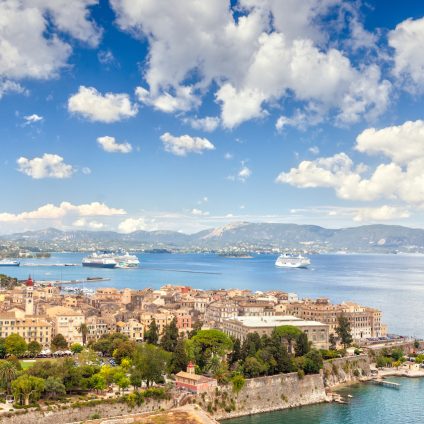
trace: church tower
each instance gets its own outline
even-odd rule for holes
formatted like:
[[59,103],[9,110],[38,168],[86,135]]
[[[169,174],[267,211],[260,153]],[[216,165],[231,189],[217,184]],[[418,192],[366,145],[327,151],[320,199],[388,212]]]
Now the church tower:
[[26,282],[25,305],[25,313],[27,316],[30,315],[34,315],[33,291],[34,285],[34,284],[32,279],[30,275],[28,279]]

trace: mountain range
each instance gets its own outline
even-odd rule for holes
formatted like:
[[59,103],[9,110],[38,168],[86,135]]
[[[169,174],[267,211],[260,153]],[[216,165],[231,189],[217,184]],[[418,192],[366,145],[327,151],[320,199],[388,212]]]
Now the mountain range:
[[261,250],[280,248],[325,251],[388,252],[400,251],[407,252],[424,252],[424,230],[392,225],[370,225],[337,229],[329,229],[314,225],[305,225],[274,223],[258,223],[240,222],[191,234],[186,234],[173,231],[137,231],[127,234],[110,231],[63,231],[52,228],[0,236],[0,242],[13,244],[23,248],[35,248],[47,250],[85,250],[105,248],[150,249],[165,248],[173,250],[218,250],[222,249]]

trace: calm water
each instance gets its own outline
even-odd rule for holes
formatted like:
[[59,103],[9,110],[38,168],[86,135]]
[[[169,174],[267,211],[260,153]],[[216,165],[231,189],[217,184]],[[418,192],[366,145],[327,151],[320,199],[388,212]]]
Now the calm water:
[[30,274],[36,279],[63,280],[81,279],[90,276],[100,276],[112,279],[108,282],[87,284],[86,287],[96,287],[113,286],[119,288],[127,287],[137,289],[147,287],[157,288],[164,284],[184,284],[203,289],[216,288],[242,288],[255,290],[268,290],[275,289],[296,293],[301,297],[312,297],[325,296],[336,302],[351,300],[383,310],[383,321],[388,324],[391,332],[424,338],[423,314],[424,298],[424,255],[318,255],[311,257],[312,265],[309,269],[278,269],[274,266],[275,256],[262,255],[249,259],[236,259],[207,254],[143,254],[139,256],[143,267],[139,269],[102,269],[75,267],[35,266],[22,266],[29,263],[45,264],[64,263],[80,263],[84,254],[56,254],[49,259],[23,260],[19,268],[0,268],[0,272],[4,272],[23,279]]
[[402,384],[399,390],[366,384],[344,390],[344,394],[350,393],[353,397],[347,405],[335,404],[322,404],[307,406],[300,408],[223,421],[223,424],[369,424],[413,424],[424,423],[424,414],[423,410],[424,398],[424,379],[411,379],[401,378],[392,380]]

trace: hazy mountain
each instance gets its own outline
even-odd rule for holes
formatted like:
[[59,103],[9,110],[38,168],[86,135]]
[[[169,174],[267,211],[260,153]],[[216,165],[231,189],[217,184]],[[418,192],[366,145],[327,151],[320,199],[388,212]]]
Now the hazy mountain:
[[218,249],[234,247],[240,247],[248,249],[292,248],[314,250],[387,251],[424,251],[424,230],[390,225],[371,225],[339,229],[327,229],[319,226],[307,225],[239,222],[199,232],[194,234],[187,234],[171,231],[138,231],[126,234],[109,231],[63,231],[52,228],[38,231],[29,231],[0,237],[4,241],[9,241],[24,247],[35,247],[47,249],[61,249],[128,248],[151,248],[160,247],[192,249],[196,248],[207,249]]

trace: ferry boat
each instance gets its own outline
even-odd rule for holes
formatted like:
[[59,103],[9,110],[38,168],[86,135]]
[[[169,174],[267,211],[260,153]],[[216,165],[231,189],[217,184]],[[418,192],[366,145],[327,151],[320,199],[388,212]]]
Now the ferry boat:
[[14,266],[20,266],[20,261],[12,260],[3,259],[1,260],[0,261],[0,266],[5,266],[9,267]]
[[295,256],[296,255],[286,254],[281,254],[277,259],[275,263],[275,266],[282,268],[307,268],[310,264],[310,259],[301,255]]

